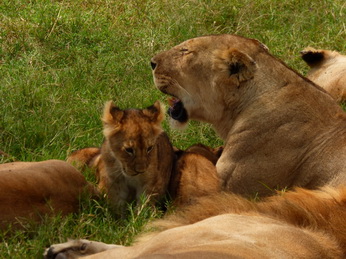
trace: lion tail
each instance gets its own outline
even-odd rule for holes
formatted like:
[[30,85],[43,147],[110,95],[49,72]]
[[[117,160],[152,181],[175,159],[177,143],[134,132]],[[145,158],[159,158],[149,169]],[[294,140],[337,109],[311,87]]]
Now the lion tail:
[[87,147],[89,148],[85,148],[78,150],[75,151],[68,156],[67,161],[67,162],[71,164],[79,170],[81,171],[85,170],[85,167],[94,168],[96,168],[101,158],[101,150],[100,148],[92,147]]

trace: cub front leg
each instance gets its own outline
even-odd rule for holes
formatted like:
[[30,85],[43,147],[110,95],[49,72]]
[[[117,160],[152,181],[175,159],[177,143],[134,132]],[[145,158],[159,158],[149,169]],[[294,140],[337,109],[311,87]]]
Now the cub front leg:
[[65,243],[58,244],[54,244],[45,250],[44,255],[44,259],[73,259],[81,257],[98,253],[106,250],[123,247],[123,246],[119,245],[115,245],[107,244],[101,242],[91,241],[83,239],[78,240],[71,240]]

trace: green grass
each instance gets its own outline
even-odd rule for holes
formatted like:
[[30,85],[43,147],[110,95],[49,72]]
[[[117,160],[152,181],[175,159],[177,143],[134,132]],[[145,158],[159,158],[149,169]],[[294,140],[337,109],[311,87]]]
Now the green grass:
[[[184,40],[201,35],[225,33],[233,33],[258,39],[267,45],[273,54],[281,58],[290,66],[304,74],[308,69],[299,56],[299,51],[308,46],[337,50],[346,53],[345,34],[346,3],[340,0],[301,1],[295,0],[255,0],[214,1],[208,0],[171,1],[135,0],[122,1],[70,0],[61,1],[31,0],[1,0],[0,8],[0,149],[11,156],[0,158],[0,162],[7,162],[12,160],[37,161],[54,158],[63,160],[73,150],[84,147],[101,145],[102,139],[102,129],[100,115],[104,102],[111,99],[122,108],[134,107],[141,108],[149,105],[158,99],[165,101],[166,97],[154,88],[149,61],[155,53],[167,49]],[[130,217],[125,221],[116,221],[109,213],[106,205],[91,201],[81,209],[80,213],[64,219],[48,219],[39,226],[29,226],[27,230],[1,236],[0,253],[2,258],[37,258],[43,251],[43,247],[50,243],[64,241],[70,237],[92,238],[107,242],[129,244],[134,236],[149,219],[160,215],[147,211],[136,219]],[[221,142],[209,125],[193,122],[185,132],[170,130],[166,122],[164,126],[176,147],[183,148],[198,142],[217,147]]]

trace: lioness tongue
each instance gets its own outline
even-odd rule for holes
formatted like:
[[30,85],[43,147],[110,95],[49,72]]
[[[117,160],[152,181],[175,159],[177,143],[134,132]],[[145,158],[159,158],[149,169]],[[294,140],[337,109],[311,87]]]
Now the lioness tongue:
[[180,122],[186,122],[188,118],[187,113],[182,102],[178,99],[173,97],[168,99],[169,106],[170,106],[167,112],[168,112],[169,116],[176,120]]

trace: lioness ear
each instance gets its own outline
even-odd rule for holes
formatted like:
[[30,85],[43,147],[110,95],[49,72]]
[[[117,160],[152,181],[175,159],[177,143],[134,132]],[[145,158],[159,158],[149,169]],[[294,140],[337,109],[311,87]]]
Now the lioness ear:
[[125,112],[120,109],[114,105],[113,101],[109,101],[105,104],[103,113],[102,120],[104,127],[104,135],[109,135],[110,131],[114,132],[115,131],[119,128],[121,119],[123,118],[124,113]]
[[165,116],[164,108],[162,103],[159,101],[157,101],[152,105],[143,110],[143,114],[148,117],[149,117],[152,122],[157,122],[155,123],[159,124],[164,120]]
[[242,52],[235,49],[228,49],[223,51],[219,51],[215,56],[216,57],[214,63],[214,69],[216,69],[220,72],[228,73],[229,78],[233,83],[238,85],[243,82],[253,78],[255,71],[257,67],[256,62],[248,55]]

